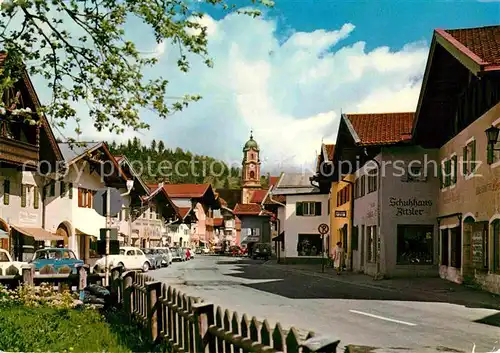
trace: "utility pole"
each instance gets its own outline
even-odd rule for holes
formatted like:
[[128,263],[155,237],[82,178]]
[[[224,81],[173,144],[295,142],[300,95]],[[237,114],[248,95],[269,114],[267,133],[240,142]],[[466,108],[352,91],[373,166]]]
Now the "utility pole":
[[106,198],[106,225],[105,248],[105,285],[109,287],[109,275],[110,273],[109,268],[109,264],[108,260],[110,251],[110,212],[111,214],[110,206],[110,199],[111,191],[109,187],[108,186],[107,191],[105,196]]

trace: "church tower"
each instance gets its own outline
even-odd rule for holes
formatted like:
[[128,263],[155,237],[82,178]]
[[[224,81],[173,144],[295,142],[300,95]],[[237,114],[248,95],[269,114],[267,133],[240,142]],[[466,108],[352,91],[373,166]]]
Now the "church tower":
[[246,143],[243,149],[242,174],[242,204],[249,204],[254,190],[261,188],[260,175],[260,165],[259,148],[257,142],[253,139],[253,135],[251,131],[250,138]]

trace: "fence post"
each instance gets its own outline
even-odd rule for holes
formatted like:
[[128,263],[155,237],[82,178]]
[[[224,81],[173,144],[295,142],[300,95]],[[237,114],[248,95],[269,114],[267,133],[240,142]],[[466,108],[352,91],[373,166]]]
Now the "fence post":
[[34,266],[31,266],[27,267],[23,267],[22,270],[22,280],[24,284],[29,285],[34,285],[34,282],[35,270]]
[[137,274],[133,271],[130,271],[125,274],[124,279],[124,304],[126,312],[129,314],[129,318],[131,319],[134,312],[134,299],[133,301],[134,293],[134,289],[133,285],[135,280],[135,275]]
[[87,286],[87,269],[88,265],[82,265],[78,267],[78,282],[77,289],[79,292],[79,298],[82,302],[84,299],[84,290]]
[[210,335],[209,328],[215,324],[214,305],[209,303],[201,303],[194,303],[192,309],[194,313],[195,323],[195,351],[198,353],[206,352],[206,348],[208,345],[208,353],[216,352],[216,345],[215,336]]
[[119,281],[121,276],[122,269],[121,265],[120,267],[114,267],[111,271],[111,278],[110,289],[112,296],[113,301],[114,299],[114,304],[116,304],[120,303],[121,299],[120,294],[120,285]]
[[147,298],[147,319],[148,327],[150,335],[151,342],[156,342],[159,336],[159,334],[162,330],[161,325],[161,314],[159,314],[160,310],[161,286],[161,281],[155,281],[153,282],[146,282]]

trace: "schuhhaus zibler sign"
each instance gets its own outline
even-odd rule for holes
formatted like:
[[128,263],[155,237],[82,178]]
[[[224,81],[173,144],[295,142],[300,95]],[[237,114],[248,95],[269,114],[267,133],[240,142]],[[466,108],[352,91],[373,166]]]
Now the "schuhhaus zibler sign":
[[406,199],[391,197],[389,200],[389,207],[396,208],[396,216],[422,216],[426,208],[431,207],[433,204],[432,200],[421,200],[414,198],[410,198]]
[[342,218],[346,218],[347,216],[347,211],[335,211],[335,217]]

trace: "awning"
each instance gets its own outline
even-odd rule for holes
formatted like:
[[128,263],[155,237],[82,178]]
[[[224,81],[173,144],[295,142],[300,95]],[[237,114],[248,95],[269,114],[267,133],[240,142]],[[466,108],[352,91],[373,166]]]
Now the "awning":
[[272,237],[272,241],[277,241],[282,242],[284,241],[284,237],[285,233],[284,231],[282,232],[277,236],[273,238]]
[[453,215],[441,217],[438,218],[439,222],[439,227],[440,229],[444,229],[455,228],[460,226],[461,221],[458,215],[459,214],[453,214]]
[[49,232],[44,229],[40,228],[34,228],[20,227],[15,225],[11,225],[11,227],[20,233],[32,237],[36,240],[39,241],[43,241],[47,240],[52,241],[63,240],[63,237]]
[[5,231],[0,229],[0,239],[9,239],[9,233]]
[[150,235],[149,240],[153,240],[157,241],[162,239],[161,238],[160,236],[151,236]]
[[97,238],[96,236],[86,233],[77,228],[75,230],[77,235],[89,236],[90,237],[94,239],[92,240],[96,240]]

